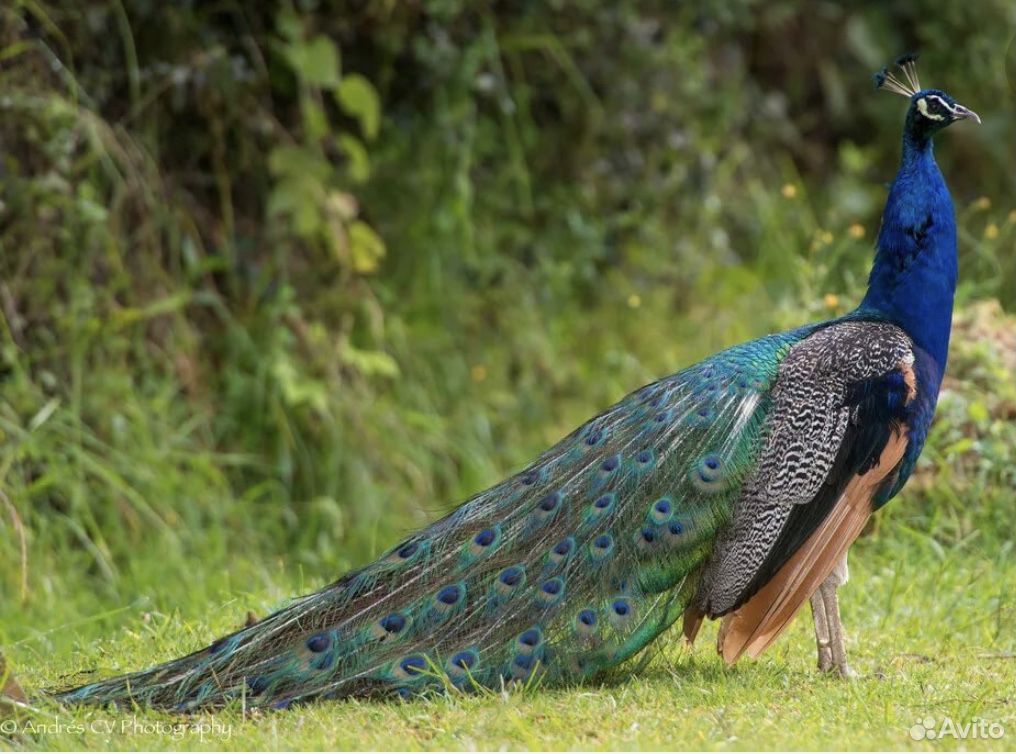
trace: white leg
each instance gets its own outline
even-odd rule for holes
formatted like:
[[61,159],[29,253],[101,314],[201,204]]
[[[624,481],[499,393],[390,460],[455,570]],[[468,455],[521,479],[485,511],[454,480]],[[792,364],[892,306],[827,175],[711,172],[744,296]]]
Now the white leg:
[[825,611],[825,606],[819,593],[817,590],[810,600],[815,629],[815,633],[817,649],[817,663],[820,671],[827,672],[832,669],[832,659],[827,618]]
[[842,624],[840,617],[837,593],[837,589],[847,582],[849,575],[846,554],[843,559],[834,569],[830,575],[819,587],[811,601],[815,621],[816,639],[818,647],[818,664],[821,671],[834,671],[844,678],[853,678],[857,675],[848,665],[844,643]]

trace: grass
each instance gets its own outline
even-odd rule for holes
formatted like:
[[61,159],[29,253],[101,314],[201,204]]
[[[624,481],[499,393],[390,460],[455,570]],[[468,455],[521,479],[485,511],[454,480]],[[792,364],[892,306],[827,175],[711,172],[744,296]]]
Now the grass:
[[[56,750],[213,749],[742,749],[950,749],[962,745],[969,749],[1011,750],[1016,740],[1013,691],[1016,674],[1012,625],[1016,571],[1011,548],[989,549],[976,537],[946,551],[929,536],[911,530],[904,515],[889,513],[877,537],[864,540],[852,552],[852,580],[842,596],[852,662],[862,677],[849,683],[816,672],[808,617],[804,615],[764,658],[726,668],[712,651],[710,631],[690,650],[681,647],[675,633],[636,677],[615,679],[607,685],[568,689],[539,689],[481,696],[460,695],[396,703],[333,702],[244,717],[239,711],[185,718],[144,711],[118,716],[102,710],[41,710],[19,720],[25,734],[7,740],[11,748]],[[134,668],[185,650],[224,627],[224,614],[239,615],[237,604],[219,606],[212,617],[183,619],[201,613],[201,605],[185,605],[177,615],[132,619],[120,634],[56,656],[43,656],[24,645],[13,647],[27,685],[33,688],[56,682],[68,667]],[[913,742],[909,727],[929,716],[937,720],[999,722],[1006,729],[1003,738]],[[56,726],[32,733],[29,724]]]
[[[329,702],[270,713],[225,712],[185,718],[142,710],[120,715],[93,709],[59,709],[45,704],[16,718],[16,733],[1,727],[3,744],[15,750],[255,749],[976,749],[1011,750],[1016,742],[1016,718],[1013,713],[1016,678],[1016,567],[1012,503],[1014,418],[1013,374],[1016,358],[1012,319],[992,304],[969,305],[957,318],[951,367],[929,444],[914,480],[851,551],[851,582],[841,594],[849,651],[861,678],[848,683],[816,672],[810,618],[804,614],[763,658],[726,668],[712,650],[714,628],[704,633],[694,648],[683,647],[675,630],[655,646],[649,664],[600,684],[568,689],[534,688],[502,694],[444,696],[400,703]],[[248,558],[227,538],[223,547],[236,553],[231,561],[194,559],[189,569],[167,579],[167,561],[144,559],[129,566],[118,594],[92,591],[93,577],[70,571],[31,575],[45,610],[24,604],[0,617],[8,657],[23,686],[31,691],[139,668],[186,652],[241,623],[248,608],[262,615],[292,594],[309,590],[322,583],[283,561]],[[1002,725],[1003,736],[913,741],[910,727],[930,717],[938,727],[945,722]]]

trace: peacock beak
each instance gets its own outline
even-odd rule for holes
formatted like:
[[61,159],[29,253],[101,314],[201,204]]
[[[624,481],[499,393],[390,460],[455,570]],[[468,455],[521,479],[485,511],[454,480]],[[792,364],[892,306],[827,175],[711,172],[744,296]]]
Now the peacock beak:
[[981,120],[977,113],[961,105],[957,104],[951,107],[951,112],[955,120],[964,119],[969,119],[974,121],[980,125],[982,121]]

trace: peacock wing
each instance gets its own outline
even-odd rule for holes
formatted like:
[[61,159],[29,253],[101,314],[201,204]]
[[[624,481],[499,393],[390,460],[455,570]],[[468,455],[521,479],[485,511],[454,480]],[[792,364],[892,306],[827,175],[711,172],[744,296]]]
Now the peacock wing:
[[873,499],[894,480],[907,445],[906,408],[916,395],[913,344],[903,331],[888,322],[843,321],[817,331],[794,346],[783,361],[773,390],[769,432],[755,472],[734,508],[732,523],[720,535],[689,614],[693,626],[697,615],[727,616],[721,636],[721,653],[731,662],[747,650],[757,655],[768,646],[841,559],[870,516]]

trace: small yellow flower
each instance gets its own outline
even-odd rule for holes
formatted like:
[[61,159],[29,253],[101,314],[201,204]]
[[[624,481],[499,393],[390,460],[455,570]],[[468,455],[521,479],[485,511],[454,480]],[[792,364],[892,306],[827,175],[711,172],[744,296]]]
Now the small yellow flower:
[[827,308],[831,310],[836,310],[839,306],[839,301],[838,296],[832,293],[827,293],[824,297],[824,303]]
[[785,183],[781,189],[781,193],[785,198],[789,199],[793,199],[797,194],[797,187],[790,183]]
[[634,293],[628,297],[627,302],[629,307],[634,309],[640,307],[642,302],[640,296]]
[[833,242],[834,238],[834,234],[829,231],[825,230],[820,230],[817,234],[817,238],[820,243],[824,245],[827,245]]
[[990,198],[986,196],[982,196],[976,200],[973,204],[973,208],[980,210],[987,210],[991,208],[991,203]]
[[488,373],[486,367],[481,364],[476,364],[471,367],[470,374],[474,382],[483,382],[487,377]]
[[864,227],[858,223],[854,223],[849,226],[848,232],[850,237],[854,239],[859,239],[863,238],[865,232]]
[[993,240],[997,238],[999,234],[998,226],[994,223],[989,223],[986,227],[984,233],[985,237],[990,240]]

